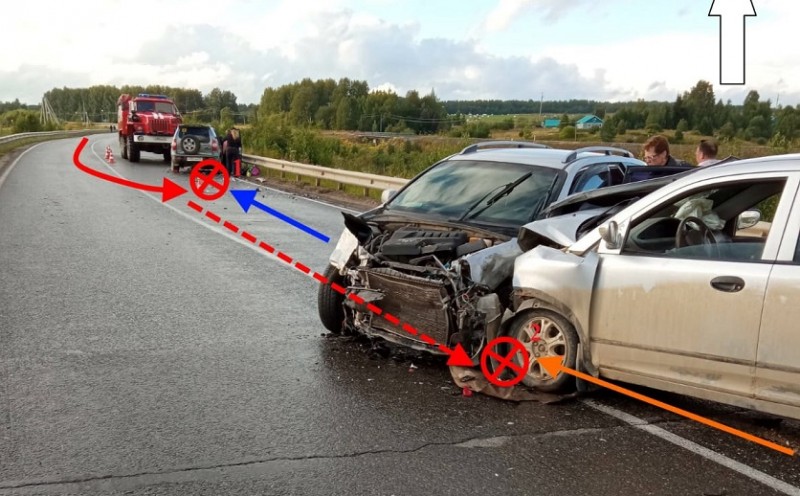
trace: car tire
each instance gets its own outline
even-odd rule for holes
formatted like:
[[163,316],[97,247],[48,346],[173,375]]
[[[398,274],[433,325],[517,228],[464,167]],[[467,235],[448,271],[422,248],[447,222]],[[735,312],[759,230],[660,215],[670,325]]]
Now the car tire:
[[137,144],[133,140],[133,134],[128,139],[128,153],[130,161],[136,163],[140,161],[140,151]]
[[119,140],[119,144],[121,151],[121,155],[122,159],[128,160],[128,152],[127,141],[124,137],[120,135]]
[[344,318],[345,318],[343,305],[344,299],[344,295],[332,289],[331,284],[336,283],[341,285],[343,278],[339,273],[337,268],[330,263],[323,274],[327,279],[329,284],[321,284],[318,293],[318,310],[320,319],[325,328],[335,334],[342,334],[344,327]]
[[167,152],[163,152],[163,160],[165,163],[169,163],[171,160],[171,152],[169,151],[165,151]]
[[563,366],[568,368],[575,369],[579,339],[574,327],[568,320],[558,313],[549,310],[537,309],[523,311],[514,317],[508,328],[508,336],[515,338],[524,345],[529,354],[529,363],[527,372],[521,383],[544,392],[566,392],[575,388],[575,380],[573,376],[562,372],[554,379],[540,366],[536,360],[538,356],[563,356]]
[[171,163],[171,171],[174,173],[178,173],[180,170],[180,168],[176,161],[172,160]]

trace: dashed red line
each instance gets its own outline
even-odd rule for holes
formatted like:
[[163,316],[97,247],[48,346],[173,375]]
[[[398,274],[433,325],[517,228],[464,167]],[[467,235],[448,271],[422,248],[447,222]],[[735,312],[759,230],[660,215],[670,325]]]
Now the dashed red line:
[[[346,296],[351,300],[360,305],[365,305],[365,299],[353,293],[347,295],[346,289],[318,272],[314,272],[306,265],[295,261],[293,265],[297,270],[310,275],[321,284],[328,285],[335,291]],[[418,330],[408,323],[402,323],[402,329],[413,336],[418,336],[423,342],[436,347],[443,353],[449,354],[453,352],[443,344],[439,344],[430,336],[426,334],[420,334]],[[372,303],[367,303],[366,308],[371,312],[379,316],[396,326],[401,326],[401,320],[392,314],[386,313],[380,308]],[[254,244],[258,243],[260,248],[272,254],[276,251],[274,247],[263,241],[259,242],[256,236],[242,229],[240,236]],[[207,209],[204,215],[215,223],[221,223],[221,217]],[[226,220],[222,225],[234,233],[239,233],[241,228]],[[205,208],[193,201],[188,201],[186,205],[201,214]],[[291,266],[294,260],[286,254],[279,251],[277,257]]]
[[415,336],[418,335],[418,331],[413,327],[407,323],[404,323],[402,327],[405,331]]
[[432,345],[437,345],[436,340],[426,334],[424,334],[420,336],[420,339],[426,343]]

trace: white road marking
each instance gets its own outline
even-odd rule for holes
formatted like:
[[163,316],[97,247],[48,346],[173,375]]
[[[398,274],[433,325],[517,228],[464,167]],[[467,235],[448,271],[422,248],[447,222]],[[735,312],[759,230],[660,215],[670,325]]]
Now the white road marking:
[[593,400],[582,400],[583,403],[590,407],[658,437],[732,470],[738,473],[763,484],[783,494],[791,496],[800,496],[800,488],[791,485],[745,464],[738,462],[719,453],[670,432],[660,427],[648,423],[644,420],[617,409],[600,404]]
[[[158,203],[172,210],[183,217],[204,227],[217,234],[224,236],[260,254],[277,262],[281,265],[313,280],[319,283],[313,276],[314,272],[313,268],[308,275],[295,268],[294,262],[300,261],[293,258],[293,262],[290,264],[278,258],[277,254],[280,250],[276,248],[274,254],[269,252],[235,234],[229,232],[223,228],[216,228],[216,224],[211,224],[198,217],[199,213],[191,215],[170,204],[161,201],[161,197],[143,191],[139,191],[145,196]],[[120,178],[127,179],[116,170],[104,161],[96,151],[94,147],[95,143],[91,143],[91,149],[93,154],[107,169]],[[221,226],[226,219],[222,219],[218,225]],[[264,240],[259,238],[259,242]]]
[[24,151],[10,164],[4,173],[0,177],[0,189],[7,177],[23,156],[27,154],[28,152],[41,145],[45,143],[45,142],[35,144]]

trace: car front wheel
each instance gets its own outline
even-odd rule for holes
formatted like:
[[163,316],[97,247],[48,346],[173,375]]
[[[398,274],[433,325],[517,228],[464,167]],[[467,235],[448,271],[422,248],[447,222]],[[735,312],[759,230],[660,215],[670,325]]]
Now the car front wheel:
[[342,334],[344,326],[344,310],[343,305],[344,299],[344,295],[332,289],[331,284],[336,283],[341,285],[343,281],[343,277],[339,274],[338,270],[334,265],[329,264],[323,275],[328,279],[329,283],[320,285],[318,296],[318,310],[320,319],[326,329],[335,334]]
[[[527,373],[521,382],[527,386],[546,392],[559,392],[574,388],[575,380],[571,375],[561,372],[554,379],[536,360],[541,357],[563,356],[563,366],[573,369],[575,368],[579,340],[574,327],[567,319],[557,313],[547,310],[534,309],[525,311],[515,317],[509,328],[509,335],[519,341],[529,354],[529,364]],[[514,359],[521,363],[520,354],[516,354]]]

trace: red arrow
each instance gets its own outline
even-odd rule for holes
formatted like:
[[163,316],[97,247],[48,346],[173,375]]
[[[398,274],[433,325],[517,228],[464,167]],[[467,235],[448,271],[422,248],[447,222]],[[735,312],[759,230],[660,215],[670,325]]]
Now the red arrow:
[[166,202],[184,194],[188,191],[165,177],[161,186],[150,185],[135,182],[122,178],[110,175],[90,168],[80,162],[80,155],[89,139],[83,136],[75,151],[73,157],[74,164],[81,170],[91,175],[107,181],[143,191],[158,192],[162,192],[162,202]]
[[450,366],[469,367],[474,367],[472,359],[468,356],[466,352],[459,343],[453,350],[448,349],[445,347],[441,347],[441,349],[450,355],[446,365]]
[[791,449],[706,418],[670,405],[583,373],[563,366],[563,356],[549,356],[536,359],[542,367],[554,378],[562,372],[609,389],[614,391],[663,409],[747,440],[791,456],[795,455],[795,451]]

